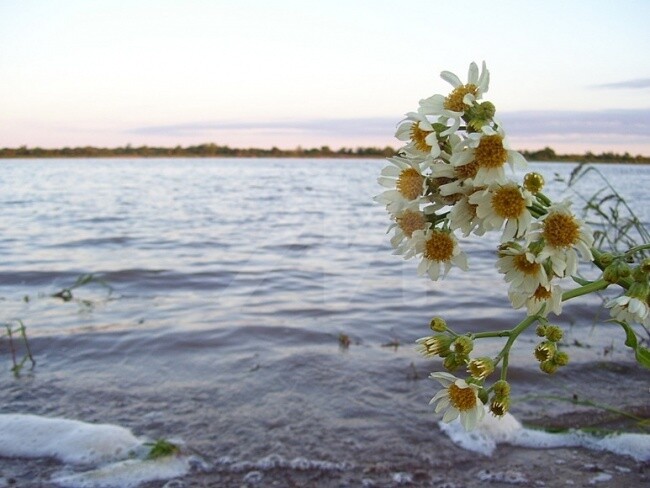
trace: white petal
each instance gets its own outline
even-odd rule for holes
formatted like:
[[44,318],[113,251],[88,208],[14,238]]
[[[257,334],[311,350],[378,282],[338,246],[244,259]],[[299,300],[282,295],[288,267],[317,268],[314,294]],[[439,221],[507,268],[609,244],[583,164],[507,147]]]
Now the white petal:
[[442,71],[440,75],[441,78],[449,83],[454,87],[457,87],[463,85],[461,81],[455,74],[448,71]]
[[450,422],[458,417],[460,412],[456,408],[452,407],[450,407],[445,413],[442,420],[447,423]]
[[468,84],[472,84],[476,85],[478,82],[478,75],[479,77],[478,67],[476,63],[472,62],[469,67],[468,74]]

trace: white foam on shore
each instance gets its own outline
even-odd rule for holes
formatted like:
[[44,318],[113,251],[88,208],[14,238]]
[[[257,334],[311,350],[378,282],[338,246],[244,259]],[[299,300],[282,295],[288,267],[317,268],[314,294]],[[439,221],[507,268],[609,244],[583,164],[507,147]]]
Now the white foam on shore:
[[606,451],[621,455],[629,456],[638,461],[650,461],[650,435],[642,434],[614,434],[603,437],[598,437],[579,431],[571,431],[564,433],[552,433],[526,428],[509,412],[500,419],[487,412],[474,431],[466,432],[458,420],[448,423],[439,422],[440,429],[449,436],[452,441],[464,449],[490,456],[495,450],[498,444],[507,444],[530,448],[539,448],[580,447],[602,451]]
[[[92,424],[64,418],[50,418],[33,415],[13,414],[0,414],[0,457],[23,458],[36,458],[47,457],[56,459],[67,465],[63,471],[53,477],[52,481],[62,486],[73,488],[99,488],[118,487],[131,488],[148,481],[168,479],[184,476],[190,469],[189,457],[181,456],[170,456],[154,460],[143,459],[149,451],[144,442],[133,435],[131,431],[123,427],[109,424]],[[74,472],[80,467],[88,470],[81,472]]]

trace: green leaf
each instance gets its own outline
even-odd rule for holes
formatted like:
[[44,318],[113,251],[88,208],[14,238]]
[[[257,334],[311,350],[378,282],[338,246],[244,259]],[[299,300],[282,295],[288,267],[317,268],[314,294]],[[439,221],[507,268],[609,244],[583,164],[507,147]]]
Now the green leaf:
[[637,362],[646,368],[650,369],[650,349],[643,347],[639,346],[635,351],[635,355]]
[[626,338],[625,345],[635,350],[635,357],[638,363],[644,367],[650,369],[650,349],[644,347],[639,345],[636,334],[630,325],[625,322],[614,320],[611,321],[620,325],[626,331]]
[[637,339],[636,335],[631,327],[625,322],[620,321],[616,320],[611,321],[620,325],[625,330],[626,334],[626,338],[625,345],[633,349],[637,350]]

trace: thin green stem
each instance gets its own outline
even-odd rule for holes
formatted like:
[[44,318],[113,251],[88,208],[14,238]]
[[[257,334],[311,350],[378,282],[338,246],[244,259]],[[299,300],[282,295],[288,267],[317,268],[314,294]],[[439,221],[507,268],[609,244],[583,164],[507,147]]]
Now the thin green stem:
[[502,361],[500,380],[506,380],[507,376],[508,363],[509,359],[509,353],[512,346],[520,334],[538,320],[538,315],[531,315],[533,316],[528,316],[518,324],[518,325],[508,332],[508,340],[499,354],[496,359],[495,364],[497,364]]
[[636,246],[627,251],[624,255],[626,257],[630,256],[638,252],[645,250],[650,249],[650,244],[645,244],[637,246]]
[[600,279],[583,286],[564,292],[562,296],[562,301],[566,301],[574,298],[605,289],[611,284],[603,279]]
[[538,192],[535,196],[542,204],[548,207],[549,206],[553,203],[552,202],[547,196],[540,192]]

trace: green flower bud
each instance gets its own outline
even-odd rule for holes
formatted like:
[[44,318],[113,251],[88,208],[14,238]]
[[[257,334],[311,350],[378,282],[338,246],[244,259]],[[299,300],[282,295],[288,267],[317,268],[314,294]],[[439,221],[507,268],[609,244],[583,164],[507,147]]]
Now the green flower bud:
[[625,262],[621,261],[620,261],[616,264],[618,264],[617,268],[617,274],[619,278],[626,278],[630,276],[631,272],[630,267]]
[[510,405],[510,401],[509,397],[498,398],[494,397],[490,404],[490,410],[492,414],[498,417],[502,417],[509,409]]
[[554,361],[550,360],[546,361],[542,361],[540,364],[540,369],[544,372],[548,374],[553,374],[557,371],[558,367],[558,366]]
[[551,325],[546,328],[545,335],[548,340],[552,342],[558,342],[562,339],[563,335],[563,331],[560,327],[553,325]]
[[452,347],[456,354],[463,356],[468,356],[473,349],[473,341],[469,337],[465,336],[460,336],[453,341]]
[[537,194],[543,189],[545,182],[543,177],[540,173],[532,172],[528,173],[524,176],[523,183],[524,188],[533,194]]
[[438,334],[433,336],[428,336],[417,340],[418,349],[424,356],[429,357],[437,356],[444,357],[450,355],[450,345],[452,341],[452,337],[442,334]]
[[433,331],[438,332],[444,332],[447,330],[447,326],[446,322],[443,318],[439,317],[435,317],[431,320],[430,325],[430,327]]
[[569,362],[569,356],[566,352],[562,351],[557,351],[554,356],[553,358],[553,362],[555,362],[559,367],[566,366]]
[[650,275],[650,258],[646,258],[640,263],[639,267],[642,271],[644,273],[647,275]]
[[463,361],[458,359],[457,355],[452,353],[446,357],[444,358],[443,365],[449,372],[453,372],[454,371],[463,364]]
[[482,103],[473,105],[465,111],[464,120],[466,120],[468,127],[478,132],[483,126],[491,122],[494,116],[496,110],[494,105],[490,102],[487,101]]
[[642,301],[645,301],[650,291],[650,287],[648,282],[644,282],[636,281],[630,287],[626,294],[627,295],[634,298],[637,298]]
[[536,335],[540,337],[545,337],[546,335],[546,326],[543,324],[539,324],[536,329]]
[[599,260],[600,265],[607,267],[607,266],[611,265],[614,259],[614,256],[610,253],[604,253],[600,255]]
[[509,383],[505,380],[499,380],[494,383],[493,387],[493,391],[496,398],[501,399],[508,397],[510,394],[510,387]]
[[494,371],[495,367],[494,363],[492,359],[488,357],[483,357],[474,359],[470,362],[468,366],[467,371],[470,375],[478,380],[483,380],[486,378]]
[[647,280],[647,278],[646,273],[642,271],[641,266],[637,266],[632,272],[632,277],[635,281],[640,282]]
[[613,284],[618,282],[619,278],[618,273],[618,264],[614,263],[605,268],[603,272],[603,279],[609,283]]
[[548,361],[552,359],[556,351],[556,347],[554,343],[549,341],[544,341],[537,345],[534,351],[534,356],[538,361],[543,362]]

